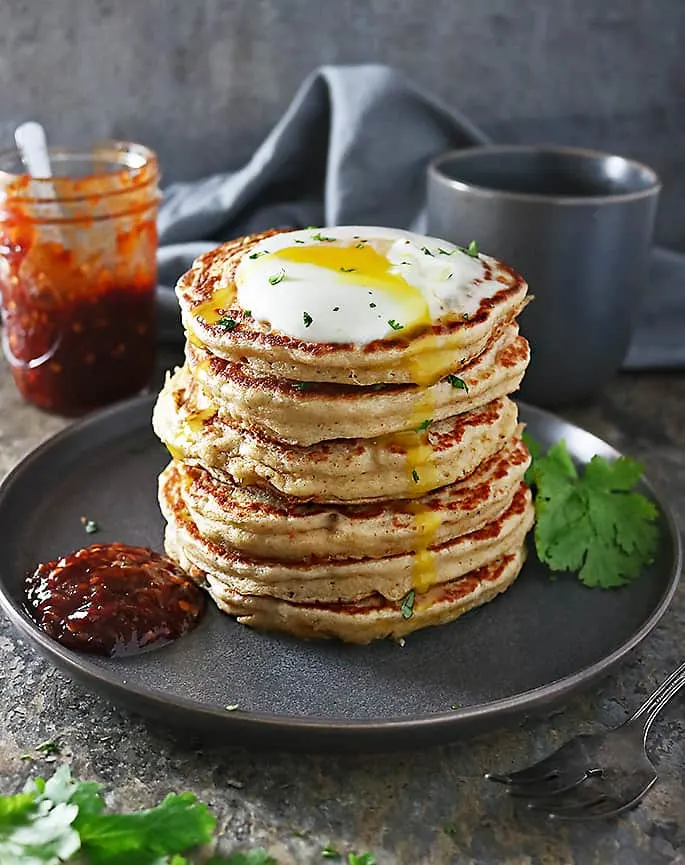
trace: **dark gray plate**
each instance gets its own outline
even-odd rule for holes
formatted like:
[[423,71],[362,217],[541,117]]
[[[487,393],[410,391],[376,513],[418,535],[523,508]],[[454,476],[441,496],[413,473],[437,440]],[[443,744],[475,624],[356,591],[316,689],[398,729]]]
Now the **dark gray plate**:
[[[11,472],[0,489],[0,603],[15,626],[58,666],[108,696],[113,702],[204,735],[220,734],[223,741],[318,749],[384,749],[438,742],[524,714],[545,709],[595,680],[637,645],[661,618],[677,586],[681,557],[680,539],[669,508],[645,485],[661,508],[662,542],[657,559],[638,582],[616,591],[588,590],[571,576],[553,581],[532,554],[515,585],[493,602],[454,623],[413,634],[402,648],[389,640],[361,648],[333,642],[307,642],[255,632],[212,609],[194,632],[168,647],[128,659],[102,659],[69,651],[47,638],[22,611],[22,578],[38,561],[52,559],[93,541],[120,541],[162,549],[163,524],[156,502],[156,476],[169,458],[150,430],[151,397],[144,397],[102,411],[47,441]],[[564,437],[574,458],[585,463],[594,453],[616,457],[616,452],[596,437],[547,413],[522,405],[522,417],[532,435],[546,445]],[[84,514],[101,525],[98,535],[86,535],[79,520]],[[239,704],[239,711],[225,711],[230,704]]]

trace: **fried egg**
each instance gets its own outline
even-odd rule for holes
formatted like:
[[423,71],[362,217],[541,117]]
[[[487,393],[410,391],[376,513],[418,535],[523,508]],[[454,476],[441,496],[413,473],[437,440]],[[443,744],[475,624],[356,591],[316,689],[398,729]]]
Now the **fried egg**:
[[311,342],[367,344],[375,340],[403,337],[446,318],[467,317],[476,312],[482,299],[493,295],[501,287],[491,274],[487,257],[479,255],[474,244],[467,250],[444,241],[396,229],[355,226],[343,226],[283,233],[267,238],[251,247],[237,265],[235,277],[238,304],[255,319],[286,335]]

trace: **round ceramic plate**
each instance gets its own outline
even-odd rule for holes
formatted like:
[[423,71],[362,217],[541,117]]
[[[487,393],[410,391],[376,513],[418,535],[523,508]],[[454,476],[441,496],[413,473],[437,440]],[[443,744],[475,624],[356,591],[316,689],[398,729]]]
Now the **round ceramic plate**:
[[[659,503],[662,542],[655,563],[632,585],[612,591],[589,590],[570,574],[553,581],[532,552],[518,580],[504,595],[453,623],[412,634],[403,647],[389,640],[361,647],[332,642],[308,642],[253,631],[211,608],[197,629],[170,646],[136,656],[114,660],[76,653],[60,646],[42,633],[22,610],[22,578],[37,562],[52,559],[93,542],[119,541],[162,549],[163,523],[156,502],[156,479],[169,457],[149,427],[153,398],[145,396],[93,415],[43,444],[14,469],[0,488],[0,603],[16,627],[59,667],[102,693],[117,704],[203,735],[215,734],[225,742],[319,749],[384,749],[439,742],[519,716],[543,710],[592,682],[634,648],[660,620],[677,586],[681,555],[679,536],[669,508],[646,483],[643,490]],[[586,463],[594,453],[614,457],[617,452],[593,435],[540,410],[521,405],[521,414],[532,436],[547,446],[563,437],[575,460]],[[97,535],[85,535],[80,517],[95,519],[101,528]]]

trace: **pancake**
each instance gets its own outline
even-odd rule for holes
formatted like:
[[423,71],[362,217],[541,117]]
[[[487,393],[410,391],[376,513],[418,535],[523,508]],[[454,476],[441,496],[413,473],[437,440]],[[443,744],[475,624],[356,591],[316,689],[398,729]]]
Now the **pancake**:
[[159,478],[159,504],[166,523],[164,548],[211,596],[219,607],[245,625],[305,637],[334,637],[354,643],[401,636],[422,627],[447,622],[492,599],[515,581],[525,558],[525,538],[535,519],[532,498],[524,477],[531,458],[521,438],[517,406],[508,396],[518,389],[531,354],[515,320],[528,301],[526,281],[506,265],[480,253],[475,242],[464,248],[438,239],[387,228],[342,226],[325,229],[268,232],[236,239],[200,257],[176,285],[186,337],[185,365],[168,377],[154,408],[153,427],[173,457]]
[[[362,346],[349,343],[326,343],[305,341],[271,329],[268,325],[253,319],[250,313],[236,304],[235,273],[240,261],[258,242],[283,233],[271,231],[236,239],[200,256],[177,284],[176,291],[189,341],[228,361],[242,364],[247,374],[293,380],[362,385],[385,383],[404,383],[431,384],[464,366],[483,352],[493,335],[515,319],[526,303],[527,286],[523,278],[506,265],[486,256],[480,256],[488,279],[493,285],[492,295],[482,300],[477,310],[466,319],[447,315],[419,333],[377,340]],[[231,320],[233,327],[230,331],[218,323],[220,318]]]
[[[419,629],[450,622],[467,612],[490,601],[510,586],[518,576],[525,559],[525,547],[521,545],[494,561],[458,578],[415,595],[411,615],[402,612],[402,604],[391,602],[379,595],[372,595],[354,604],[296,604],[270,597],[241,595],[220,584],[210,583],[208,591],[220,609],[237,618],[237,622],[262,630],[283,632],[299,638],[337,638],[349,643],[366,644],[376,639],[399,638]],[[182,550],[167,545],[167,552],[198,581],[204,576],[185,556]]]
[[441,544],[430,544],[407,553],[376,558],[369,557],[339,560],[324,556],[311,556],[306,561],[295,563],[285,561],[249,558],[235,550],[210,542],[201,534],[185,507],[176,477],[166,476],[160,488],[160,506],[167,523],[165,546],[169,555],[180,549],[186,558],[207,575],[208,582],[216,581],[243,595],[264,595],[299,603],[357,601],[374,591],[395,602],[404,597],[410,590],[425,591],[433,585],[449,581],[494,560],[522,543],[533,522],[533,509],[530,491],[521,483],[508,508],[499,517],[478,530]]
[[185,507],[201,535],[210,542],[252,557],[297,562],[312,558],[349,559],[358,551],[360,557],[380,557],[412,552],[423,543],[425,534],[423,514],[429,514],[432,525],[431,543],[440,544],[478,529],[500,516],[509,506],[530,462],[527,446],[519,439],[514,439],[464,480],[410,501],[389,500],[369,505],[337,506],[306,503],[251,486],[221,483],[202,468],[172,461],[160,478],[161,487],[177,485]]
[[213,404],[243,426],[257,426],[270,436],[287,443],[305,446],[328,440],[342,438],[371,438],[413,429],[425,420],[437,421],[476,409],[518,389],[530,357],[528,343],[518,332],[517,325],[509,325],[479,358],[460,370],[458,379],[442,379],[425,389],[410,385],[393,385],[380,389],[317,384],[304,387],[282,379],[252,377],[243,366],[213,356],[203,349],[187,344],[186,351],[189,374],[197,381]]
[[[215,408],[185,367],[168,379],[157,401],[153,415],[153,427],[175,458],[205,468],[220,480],[275,489],[283,495],[324,502],[362,502],[385,498],[415,497],[430,489],[448,485],[472,473],[482,461],[487,460],[513,437],[517,424],[517,408],[511,400],[504,398],[494,400],[479,409],[431,424],[426,431],[374,439],[333,440],[306,447],[287,445],[267,436],[257,428],[240,426]],[[414,480],[413,471],[420,477],[418,483]]]

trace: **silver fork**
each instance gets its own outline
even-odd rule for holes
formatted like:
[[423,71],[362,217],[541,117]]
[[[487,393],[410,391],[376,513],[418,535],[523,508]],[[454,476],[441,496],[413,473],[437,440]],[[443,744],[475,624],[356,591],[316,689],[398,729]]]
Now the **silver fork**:
[[597,733],[578,735],[547,757],[525,769],[507,774],[486,773],[486,779],[506,785],[510,795],[527,799],[527,808],[545,812],[551,819],[582,820],[613,817],[637,805],[657,780],[657,773],[646,752],[646,739],[652,724],[660,712],[685,684],[685,662],[669,676],[647,699],[634,714],[618,727]]

